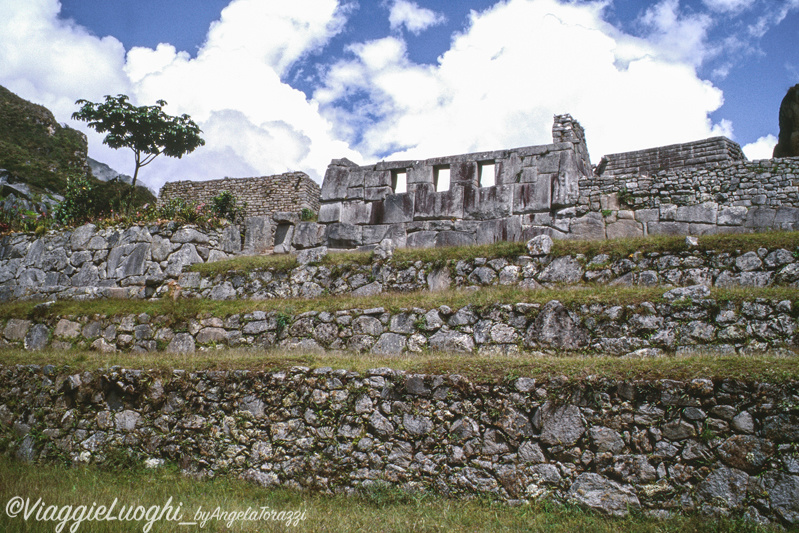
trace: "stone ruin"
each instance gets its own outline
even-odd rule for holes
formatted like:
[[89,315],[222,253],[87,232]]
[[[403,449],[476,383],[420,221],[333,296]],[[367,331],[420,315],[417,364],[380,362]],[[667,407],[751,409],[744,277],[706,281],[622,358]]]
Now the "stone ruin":
[[[554,116],[552,144],[419,160],[393,161],[360,166],[346,159],[334,159],[327,169],[321,188],[303,173],[295,172],[272,177],[167,183],[161,191],[160,203],[177,196],[206,201],[225,189],[247,202],[244,253],[285,253],[317,248],[372,250],[382,243],[389,247],[428,247],[528,240],[542,234],[558,239],[597,239],[659,235],[699,235],[711,233],[736,233],[771,230],[799,230],[799,158],[747,161],[739,145],[724,137],[604,156],[595,168],[590,162],[584,129],[568,114]],[[301,220],[300,213],[304,208],[319,214],[316,221]]]
[[328,168],[322,185],[319,223],[326,226],[326,242],[330,248],[354,248],[375,246],[385,239],[391,239],[395,246],[422,247],[475,244],[528,239],[542,232],[540,228],[551,224],[555,213],[574,208],[579,200],[579,182],[593,175],[582,127],[568,115],[555,116],[552,144],[413,161],[382,162],[360,167],[345,159],[334,160]]
[[371,249],[385,241],[396,247],[425,247],[527,240],[543,233],[553,238],[592,239],[645,236],[658,234],[691,235],[761,231],[773,229],[799,230],[799,159],[747,161],[739,145],[724,137],[605,156],[595,169],[590,162],[583,127],[568,114],[554,116],[552,144],[428,159],[420,161],[395,161],[359,166],[346,159],[332,160],[324,177],[318,223],[300,232],[315,238],[293,243],[297,249],[323,245],[335,249]]

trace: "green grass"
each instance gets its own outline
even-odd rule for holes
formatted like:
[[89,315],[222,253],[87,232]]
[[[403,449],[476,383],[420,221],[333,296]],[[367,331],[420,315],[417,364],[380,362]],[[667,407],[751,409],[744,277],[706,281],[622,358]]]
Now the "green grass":
[[633,380],[656,380],[663,379],[688,380],[700,377],[712,379],[734,379],[750,382],[787,383],[799,381],[799,367],[797,357],[770,354],[726,356],[705,355],[675,356],[656,359],[624,360],[611,356],[544,356],[527,353],[504,356],[487,356],[440,353],[406,354],[395,356],[382,356],[349,352],[329,352],[318,354],[301,353],[280,349],[233,349],[223,348],[189,354],[175,354],[156,352],[142,354],[121,352],[106,354],[78,349],[67,351],[49,349],[37,352],[28,352],[21,349],[5,349],[0,352],[0,365],[51,364],[70,372],[93,371],[114,366],[151,370],[156,373],[169,373],[176,368],[190,371],[223,370],[279,371],[298,366],[314,368],[329,367],[363,373],[372,368],[388,367],[414,373],[436,374],[459,374],[481,383],[502,383],[521,377],[532,377],[543,381],[564,376],[575,383],[588,379]]
[[[542,304],[555,299],[567,306],[584,304],[635,305],[645,302],[659,303],[667,289],[660,287],[613,287],[605,285],[586,285],[561,288],[529,290],[513,286],[499,286],[483,287],[478,290],[451,290],[439,292],[424,291],[404,293],[386,293],[365,297],[339,296],[325,296],[314,299],[233,300],[219,301],[200,299],[183,299],[176,302],[169,299],[153,300],[112,299],[88,301],[58,301],[46,307],[37,307],[37,302],[14,302],[0,307],[0,318],[53,319],[70,315],[91,316],[97,314],[107,316],[147,313],[153,316],[169,316],[171,321],[180,321],[200,315],[222,317],[259,310],[267,312],[274,311],[290,315],[311,311],[329,311],[382,307],[392,312],[417,307],[429,310],[444,305],[457,309],[470,305],[477,309],[486,308],[496,304],[535,303]],[[783,286],[762,288],[711,288],[711,297],[718,302],[741,302],[762,298],[773,301],[788,300],[799,304],[799,288]]]
[[[599,254],[607,254],[613,259],[629,257],[637,252],[671,254],[689,251],[684,237],[666,236],[651,236],[636,238],[586,241],[566,240],[554,240],[552,251],[553,257],[582,254],[590,258]],[[476,258],[504,258],[512,261],[521,255],[527,255],[526,244],[522,242],[499,242],[494,244],[420,249],[403,248],[395,250],[393,263],[401,268],[418,261],[440,265],[461,260],[470,261]],[[712,251],[720,253],[731,253],[755,251],[761,248],[773,249],[782,248],[792,251],[799,251],[799,232],[764,232],[766,233],[709,235],[698,237],[699,245],[692,250],[703,252]],[[190,270],[209,275],[223,274],[229,271],[242,272],[265,269],[284,271],[297,267],[295,257],[291,255],[275,255],[271,256],[244,256],[214,263],[193,265]],[[370,264],[372,256],[371,252],[332,252],[321,263],[328,266],[352,264]]]
[[[151,532],[210,531],[261,532],[284,531],[345,532],[367,531],[378,532],[571,532],[575,531],[615,533],[619,531],[639,533],[704,532],[754,533],[774,530],[733,519],[710,520],[700,516],[678,516],[662,522],[639,515],[620,519],[611,519],[573,507],[545,503],[519,506],[511,506],[485,499],[455,500],[426,493],[406,491],[394,486],[379,486],[355,495],[329,495],[285,489],[266,489],[243,481],[223,477],[201,481],[181,475],[176,468],[169,466],[153,471],[137,468],[107,472],[94,467],[67,467],[48,465],[28,465],[0,457],[0,500],[4,511],[8,501],[15,497],[30,498],[33,504],[39,497],[47,505],[61,506],[98,505],[110,506],[116,498],[118,506],[164,506],[171,496],[173,509],[180,509],[183,521],[192,521],[199,508],[212,512],[217,507],[226,512],[267,507],[273,511],[296,512],[296,517],[306,516],[294,526],[278,521],[234,522],[229,529],[224,522],[208,521],[202,530],[197,526],[181,526],[165,520],[154,522]],[[0,511],[0,530],[7,532],[53,532],[58,522],[24,522],[20,516],[13,519]],[[146,522],[118,522],[83,522],[77,530],[84,533],[117,533],[123,531],[142,531]]]

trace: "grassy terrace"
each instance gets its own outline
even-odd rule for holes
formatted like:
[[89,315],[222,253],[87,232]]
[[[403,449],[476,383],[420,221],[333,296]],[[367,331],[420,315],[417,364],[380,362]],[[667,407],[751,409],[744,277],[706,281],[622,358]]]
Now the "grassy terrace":
[[[739,533],[781,531],[731,519],[709,519],[699,516],[677,517],[662,522],[639,515],[621,519],[610,519],[569,506],[552,505],[545,503],[512,507],[485,499],[466,501],[419,493],[405,492],[397,488],[384,486],[366,491],[354,496],[334,496],[281,489],[264,489],[249,483],[227,478],[199,481],[181,475],[177,469],[168,466],[155,471],[132,468],[63,467],[52,465],[28,465],[0,457],[0,501],[4,505],[14,497],[29,498],[33,504],[39,497],[47,506],[110,505],[117,498],[117,512],[121,506],[164,506],[171,496],[173,509],[179,508],[184,521],[193,521],[199,508],[210,514],[218,507],[225,513],[266,507],[277,512],[284,511],[284,521],[232,521],[229,528],[225,521],[209,520],[203,526],[180,526],[177,521],[154,521],[151,530],[155,533],[197,531],[220,532],[275,532],[282,531],[347,532],[352,531],[395,532],[506,532],[513,531],[563,533],[577,531],[614,533],[620,531],[635,533],[708,532]],[[59,522],[24,522],[21,516],[12,520],[4,511],[0,516],[0,530],[7,532],[53,532]],[[136,522],[83,522],[77,530],[84,533],[117,533],[121,531],[143,531],[147,521]],[[68,522],[62,531],[67,531],[75,522]],[[296,516],[296,524],[288,522]]]
[[[582,254],[590,258],[599,254],[607,254],[613,259],[627,257],[637,252],[647,253],[677,253],[689,251],[684,237],[654,236],[650,237],[596,241],[581,241],[559,240],[553,241],[552,256]],[[496,244],[422,249],[397,249],[394,254],[394,263],[400,266],[419,261],[441,264],[451,261],[470,260],[477,258],[504,258],[512,260],[527,253],[524,242],[500,242]],[[714,235],[698,237],[699,245],[692,250],[735,253],[753,251],[763,248],[771,249],[782,248],[796,252],[799,248],[799,232],[765,232],[767,233]],[[295,257],[290,255],[274,255],[270,256],[246,256],[218,262],[193,265],[190,270],[209,275],[223,274],[230,271],[243,272],[260,269],[288,270],[297,266]],[[348,264],[370,264],[372,252],[333,252],[324,258],[321,264],[329,266]]]
[[532,377],[543,381],[563,375],[573,382],[603,378],[617,380],[654,380],[663,379],[690,380],[698,377],[714,379],[735,379],[747,382],[789,383],[799,381],[799,367],[796,356],[765,354],[745,356],[728,356],[698,355],[642,360],[624,360],[622,365],[617,357],[544,356],[529,354],[513,356],[486,356],[438,353],[406,354],[399,356],[381,356],[348,352],[330,352],[322,354],[301,353],[279,349],[222,349],[186,354],[155,352],[143,354],[121,352],[108,354],[76,349],[69,351],[48,350],[29,352],[19,349],[0,350],[0,365],[55,365],[68,372],[104,369],[117,365],[125,368],[148,369],[156,373],[169,374],[175,368],[189,371],[220,370],[280,371],[301,365],[312,368],[330,367],[363,373],[372,368],[388,367],[414,373],[437,374],[460,374],[480,383],[501,383],[521,377]]
[[[267,312],[274,311],[286,314],[295,314],[311,311],[329,311],[382,307],[391,312],[415,307],[430,309],[446,305],[456,310],[469,304],[479,309],[497,304],[536,303],[543,304],[555,298],[565,305],[593,304],[634,305],[644,302],[658,303],[663,301],[663,294],[669,289],[661,287],[612,287],[605,285],[587,285],[550,289],[527,290],[514,286],[498,286],[484,287],[479,290],[452,290],[437,292],[384,293],[366,297],[338,296],[325,296],[314,299],[232,300],[219,301],[200,299],[184,299],[176,302],[168,299],[148,300],[113,299],[86,301],[58,301],[46,307],[37,307],[40,302],[19,302],[6,304],[0,307],[0,319],[17,318],[44,319],[75,315],[89,316],[97,314],[108,316],[145,313],[155,316],[169,316],[175,321],[202,315],[222,317],[259,310]],[[764,288],[711,288],[711,298],[719,302],[739,302],[762,298],[770,300],[789,300],[795,303],[799,302],[799,287],[773,286]]]

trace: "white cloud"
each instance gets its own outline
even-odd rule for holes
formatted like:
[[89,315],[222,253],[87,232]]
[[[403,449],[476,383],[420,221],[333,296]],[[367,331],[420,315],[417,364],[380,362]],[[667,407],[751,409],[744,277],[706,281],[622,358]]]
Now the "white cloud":
[[703,0],[703,3],[710,9],[715,12],[736,14],[750,8],[755,4],[756,0]]
[[417,3],[406,0],[395,0],[391,6],[390,11],[389,20],[391,29],[395,30],[404,26],[409,31],[415,34],[418,34],[428,28],[446,22],[446,17],[429,9],[420,7]]
[[686,15],[681,12],[679,0],[663,0],[645,11],[639,21],[650,31],[646,39],[658,48],[659,58],[697,66],[701,65],[706,58],[719,52],[710,48],[707,43],[707,33],[713,22],[711,16],[697,13]]
[[97,38],[72,22],[57,20],[61,4],[56,0],[0,0],[0,83],[12,91],[44,105],[63,118],[76,110],[74,103],[78,98],[96,99],[107,93],[125,92],[130,85],[122,72],[125,51],[121,43],[113,37]]
[[[0,83],[21,96],[51,108],[60,120],[66,120],[77,108],[74,103],[78,97],[98,101],[106,94],[128,93],[136,105],[150,105],[160,98],[170,103],[166,110],[170,114],[188,113],[203,128],[206,145],[181,160],[159,157],[141,173],[141,181],[157,190],[167,180],[219,178],[225,176],[263,175],[301,169],[320,181],[330,158],[346,156],[357,161],[360,155],[332,136],[330,123],[319,114],[316,104],[280,79],[294,63],[315,52],[343,28],[349,6],[334,0],[294,0],[290,2],[265,2],[258,0],[233,0],[222,12],[219,20],[211,25],[206,40],[195,59],[165,43],[154,48],[132,48],[126,55],[122,44],[112,37],[97,38],[75,23],[60,21],[58,0],[0,0]],[[124,173],[133,173],[133,159],[130,150],[111,150],[101,144],[102,137],[80,123],[71,123],[89,136],[90,154]]]
[[799,10],[799,0],[783,0],[779,2],[770,2],[766,3],[766,9],[764,13],[758,17],[756,21],[749,26],[749,32],[754,38],[759,38],[766,34],[771,28],[781,23],[790,12],[795,10]]
[[[655,39],[644,40],[620,32],[601,19],[605,3],[563,3],[553,0],[507,0],[482,13],[472,12],[468,28],[453,39],[452,45],[435,66],[418,65],[409,60],[402,40],[395,36],[351,47],[352,58],[333,65],[316,97],[329,119],[345,123],[338,134],[364,130],[362,137],[348,137],[367,159],[435,156],[551,142],[552,114],[569,112],[584,125],[594,161],[605,154],[732,133],[729,123],[713,124],[707,116],[722,104],[722,91],[698,77],[692,62],[678,61],[659,32],[683,23],[666,12],[651,15],[649,23],[659,31]],[[702,46],[702,26],[691,23],[687,26],[696,36],[680,54]],[[357,96],[372,104],[349,112],[343,102]]]
[[772,159],[773,150],[779,140],[773,134],[768,134],[767,136],[761,137],[755,142],[747,144],[741,148],[749,160],[766,159]]

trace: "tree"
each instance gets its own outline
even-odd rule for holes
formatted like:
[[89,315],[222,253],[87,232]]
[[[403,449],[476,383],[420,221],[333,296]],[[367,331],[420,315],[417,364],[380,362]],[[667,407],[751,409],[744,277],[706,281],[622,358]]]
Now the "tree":
[[139,169],[153,161],[159,155],[180,158],[206,143],[199,135],[201,130],[189,115],[171,116],[163,112],[166,101],[158,100],[155,106],[143,106],[139,107],[132,105],[126,95],[106,96],[104,103],[95,103],[80,99],[75,103],[82,107],[72,115],[73,119],[84,121],[99,133],[107,133],[103,143],[115,149],[125,147],[132,149],[135,156],[135,166],[128,206],[132,200],[137,180]]

